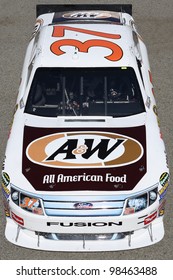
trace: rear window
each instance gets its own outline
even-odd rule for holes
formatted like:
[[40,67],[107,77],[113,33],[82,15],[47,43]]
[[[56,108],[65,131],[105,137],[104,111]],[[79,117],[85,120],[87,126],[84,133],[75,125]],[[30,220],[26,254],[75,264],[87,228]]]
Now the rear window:
[[25,112],[34,115],[46,117],[71,116],[105,116],[122,117],[141,113],[145,111],[140,88],[133,68],[122,67],[120,68],[38,68],[35,74],[30,90],[25,110]]

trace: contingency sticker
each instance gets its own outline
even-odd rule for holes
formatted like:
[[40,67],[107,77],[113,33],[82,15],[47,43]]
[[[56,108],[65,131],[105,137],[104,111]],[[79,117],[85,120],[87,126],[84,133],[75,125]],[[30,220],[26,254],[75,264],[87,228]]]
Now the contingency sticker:
[[160,181],[159,179],[160,184],[162,187],[159,191],[160,200],[162,200],[165,196],[167,192],[169,184],[169,173],[165,172],[160,176]]
[[10,185],[10,178],[9,176],[6,172],[2,172],[2,189],[3,195],[4,195],[6,199],[8,199],[10,194],[10,187],[9,189]]

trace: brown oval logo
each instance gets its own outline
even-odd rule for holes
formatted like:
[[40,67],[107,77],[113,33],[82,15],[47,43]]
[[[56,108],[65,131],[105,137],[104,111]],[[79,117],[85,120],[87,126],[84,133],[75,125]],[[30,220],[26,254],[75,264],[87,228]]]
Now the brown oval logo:
[[29,160],[35,163],[40,165],[52,167],[71,168],[73,167],[78,168],[88,168],[115,167],[128,165],[134,163],[140,159],[143,155],[143,148],[141,144],[136,140],[127,136],[118,134],[103,132],[92,132],[88,131],[82,132],[77,132],[73,131],[75,132],[59,133],[53,134],[42,137],[35,140],[31,142],[28,146],[26,150],[26,154]]

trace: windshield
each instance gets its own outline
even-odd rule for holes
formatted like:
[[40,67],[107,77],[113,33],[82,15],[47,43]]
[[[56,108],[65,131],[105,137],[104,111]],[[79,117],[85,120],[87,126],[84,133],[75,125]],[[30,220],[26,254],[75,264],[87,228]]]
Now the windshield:
[[25,112],[30,114],[47,117],[68,116],[105,116],[122,117],[141,113],[145,111],[140,89],[134,70],[129,67],[123,67],[119,68],[38,68],[35,74],[30,90],[25,110]]

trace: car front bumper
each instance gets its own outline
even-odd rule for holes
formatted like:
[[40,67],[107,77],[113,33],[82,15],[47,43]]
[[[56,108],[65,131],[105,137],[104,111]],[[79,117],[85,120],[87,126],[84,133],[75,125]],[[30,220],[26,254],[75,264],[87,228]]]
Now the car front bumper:
[[21,227],[15,223],[12,219],[8,219],[5,233],[7,240],[16,245],[28,248],[36,249],[40,250],[57,251],[74,251],[78,252],[107,251],[111,251],[126,250],[138,248],[147,246],[152,245],[160,241],[164,237],[164,232],[163,221],[159,218],[154,221],[148,226],[139,230],[134,231],[132,234],[130,232],[121,239],[100,240],[88,240],[86,234],[83,234],[83,239],[77,240],[73,239],[69,240],[58,240],[48,239],[41,235],[37,234],[33,231],[28,230]]

